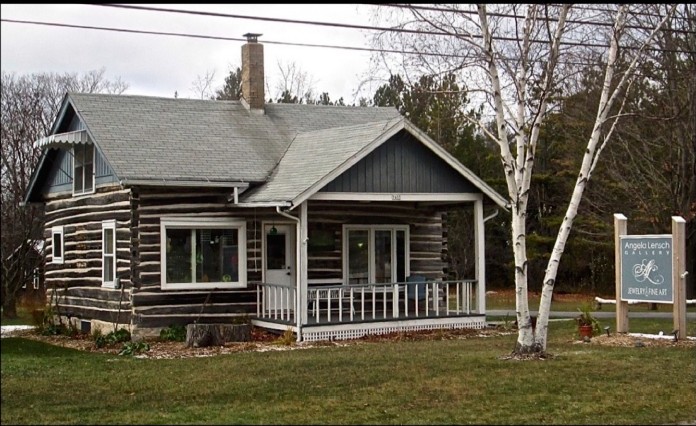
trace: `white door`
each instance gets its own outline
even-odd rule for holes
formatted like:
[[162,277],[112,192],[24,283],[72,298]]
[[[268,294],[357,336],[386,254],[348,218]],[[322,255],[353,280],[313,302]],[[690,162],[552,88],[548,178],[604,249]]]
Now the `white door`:
[[294,300],[291,289],[295,287],[296,268],[295,245],[296,236],[295,225],[285,224],[265,224],[264,229],[264,279],[265,283],[278,285],[276,286],[267,286],[266,309],[287,309],[294,310]]

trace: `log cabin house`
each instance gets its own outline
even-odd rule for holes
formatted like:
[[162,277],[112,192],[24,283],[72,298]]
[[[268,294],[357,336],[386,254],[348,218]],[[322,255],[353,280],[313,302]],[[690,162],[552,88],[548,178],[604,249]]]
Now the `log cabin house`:
[[[157,335],[163,327],[193,323],[226,323],[248,317],[254,325],[281,332],[291,329],[299,341],[352,338],[371,333],[440,328],[480,328],[485,327],[484,207],[505,208],[506,200],[392,108],[330,106],[264,103],[263,45],[251,33],[242,47],[242,99],[234,102],[101,94],[67,93],[50,134],[36,142],[44,148],[24,201],[45,204],[46,285],[59,314],[85,330],[126,326],[136,338]],[[446,242],[443,212],[466,207],[472,212],[475,271],[468,279],[448,280],[445,258]]]

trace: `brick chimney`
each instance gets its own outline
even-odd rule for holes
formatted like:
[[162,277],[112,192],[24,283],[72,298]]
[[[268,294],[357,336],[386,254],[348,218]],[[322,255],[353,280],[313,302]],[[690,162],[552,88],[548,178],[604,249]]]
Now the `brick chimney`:
[[243,36],[247,38],[247,43],[242,46],[242,100],[249,109],[263,112],[265,100],[264,85],[264,60],[263,45],[258,42],[258,37],[263,34],[248,33]]

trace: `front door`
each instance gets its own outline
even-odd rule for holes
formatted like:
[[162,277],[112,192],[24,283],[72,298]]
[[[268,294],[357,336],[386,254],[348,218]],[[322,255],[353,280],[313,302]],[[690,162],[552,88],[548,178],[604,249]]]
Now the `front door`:
[[294,309],[291,289],[295,287],[296,265],[295,225],[287,224],[264,224],[264,281],[268,284],[274,284],[278,286],[267,286],[269,293],[266,298],[266,307],[272,309]]

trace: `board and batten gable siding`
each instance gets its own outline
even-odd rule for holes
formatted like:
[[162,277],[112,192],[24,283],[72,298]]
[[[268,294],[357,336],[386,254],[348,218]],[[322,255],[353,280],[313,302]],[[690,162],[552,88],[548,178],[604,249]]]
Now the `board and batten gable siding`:
[[392,193],[480,193],[481,191],[444,161],[409,133],[405,131],[401,131],[321,189],[320,192]]
[[[50,154],[52,163],[46,183],[43,189],[43,193],[53,194],[65,192],[72,192],[73,174],[73,157],[71,152],[66,150],[53,150],[56,151]],[[100,151],[97,149],[95,156],[94,173],[95,171],[95,186],[102,186],[119,182]]]
[[[93,319],[111,323],[130,324],[131,265],[130,260],[131,235],[130,230],[131,222],[130,189],[98,188],[96,193],[81,197],[64,196],[50,199],[46,202],[45,213],[46,266],[45,279],[48,299],[61,316],[73,317],[85,320]],[[116,228],[116,271],[124,290],[102,287],[102,221],[114,220]],[[52,263],[53,253],[51,230],[57,226],[63,226],[63,263]]]

